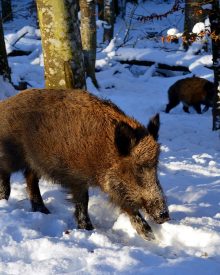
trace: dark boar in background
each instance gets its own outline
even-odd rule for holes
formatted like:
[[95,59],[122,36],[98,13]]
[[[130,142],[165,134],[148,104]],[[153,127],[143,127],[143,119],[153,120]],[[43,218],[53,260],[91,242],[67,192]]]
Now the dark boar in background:
[[40,211],[44,213],[49,213],[43,202],[38,185],[39,177],[44,177],[62,184],[72,194],[72,198],[75,205],[75,217],[79,228],[89,230],[93,229],[88,213],[88,186],[98,186],[109,195],[111,201],[129,216],[132,224],[140,235],[146,239],[150,239],[154,237],[152,230],[139,211],[143,211],[157,223],[162,223],[170,219],[165,198],[157,176],[157,168],[159,153],[159,146],[157,142],[159,126],[159,114],[152,118],[146,128],[135,120],[127,116],[115,105],[109,101],[101,100],[85,91],[75,90],[58,90],[34,89],[25,91],[0,103],[0,199],[8,199],[10,194],[10,173],[20,170],[24,171],[29,195],[33,211]]
[[203,112],[206,112],[209,108],[213,106],[213,103],[215,92],[214,84],[208,80],[197,77],[190,77],[192,78],[187,78],[179,80],[170,87],[168,91],[168,99],[169,101],[166,107],[165,113],[167,113],[181,102],[183,103],[183,110],[189,114],[189,106],[191,106],[195,109],[197,113],[201,114],[201,104],[205,105]]

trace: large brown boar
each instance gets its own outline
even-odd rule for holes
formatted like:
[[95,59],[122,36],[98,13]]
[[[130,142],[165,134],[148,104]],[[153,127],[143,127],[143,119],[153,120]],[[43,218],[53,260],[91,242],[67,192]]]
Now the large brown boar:
[[8,199],[10,194],[10,174],[19,170],[23,171],[26,179],[28,191],[33,211],[40,211],[44,213],[49,213],[43,202],[38,185],[39,177],[42,176],[62,184],[71,193],[75,208],[75,217],[79,228],[89,230],[93,229],[88,213],[88,186],[98,186],[109,195],[111,201],[129,215],[131,222],[139,234],[146,239],[153,238],[152,230],[139,211],[142,210],[157,223],[162,223],[170,219],[164,195],[157,176],[157,168],[159,152],[159,146],[157,142],[159,127],[159,114],[151,119],[147,128],[135,120],[127,116],[115,105],[109,101],[101,100],[85,91],[77,90],[57,90],[35,89],[22,92],[0,103],[0,199]]
[[189,106],[191,106],[195,109],[197,113],[201,114],[201,104],[205,105],[203,112],[206,112],[209,108],[213,106],[213,102],[215,91],[214,84],[208,80],[197,77],[190,77],[192,78],[187,78],[179,80],[172,85],[168,91],[168,95],[169,103],[167,104],[165,112],[167,113],[181,102],[183,103],[183,110],[189,114]]

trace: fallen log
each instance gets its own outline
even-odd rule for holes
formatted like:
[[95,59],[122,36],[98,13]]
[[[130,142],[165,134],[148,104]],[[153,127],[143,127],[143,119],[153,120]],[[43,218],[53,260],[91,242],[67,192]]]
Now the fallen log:
[[122,64],[136,65],[143,66],[151,66],[156,63],[156,68],[161,69],[175,71],[190,73],[189,68],[185,66],[177,65],[169,65],[160,63],[152,62],[154,61],[140,60],[120,60],[118,61]]

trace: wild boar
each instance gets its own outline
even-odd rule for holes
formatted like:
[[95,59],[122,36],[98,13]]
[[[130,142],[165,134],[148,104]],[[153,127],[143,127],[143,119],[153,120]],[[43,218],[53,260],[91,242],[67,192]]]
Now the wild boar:
[[109,195],[110,201],[116,205],[129,216],[132,224],[140,235],[147,239],[154,238],[151,228],[142,216],[140,210],[144,212],[157,223],[162,223],[170,219],[165,197],[157,175],[157,168],[159,153],[159,146],[157,142],[159,127],[159,118],[158,114],[150,120],[146,128],[134,119],[129,117],[115,105],[109,101],[99,99],[85,91],[79,90],[30,89],[22,92],[10,98],[0,102],[0,199],[8,199],[10,194],[10,174],[19,170],[23,171],[27,184],[27,188],[33,211],[50,212],[43,203],[38,184],[39,178],[43,177],[62,184],[72,196],[72,200],[75,204],[75,216],[79,229],[93,230],[93,227],[88,212],[88,187],[93,186],[98,186]]
[[209,108],[213,106],[213,102],[215,93],[215,88],[213,83],[205,79],[197,77],[190,77],[192,78],[187,78],[179,80],[170,87],[168,91],[168,99],[169,101],[166,107],[165,113],[167,113],[181,102],[183,103],[183,110],[189,114],[189,106],[193,106],[197,113],[201,115],[201,104],[205,105],[203,112],[206,112]]

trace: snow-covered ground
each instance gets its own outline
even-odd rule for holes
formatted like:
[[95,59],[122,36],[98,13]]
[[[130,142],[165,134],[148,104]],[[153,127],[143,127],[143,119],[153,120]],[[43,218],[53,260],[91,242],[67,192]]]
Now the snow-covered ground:
[[[167,89],[177,80],[190,75],[173,74],[169,77],[163,77],[155,71],[155,66],[143,67],[123,65],[116,61],[119,55],[116,51],[123,38],[124,22],[119,19],[117,23],[118,37],[108,48],[102,49],[101,43],[97,57],[97,66],[101,71],[96,74],[101,88],[98,92],[88,79],[88,90],[101,97],[108,98],[117,104],[128,114],[146,124],[152,115],[159,111],[161,119],[160,139],[161,151],[159,169],[159,177],[167,197],[172,220],[162,225],[151,224],[156,236],[156,241],[145,241],[137,235],[126,216],[108,202],[108,197],[97,189],[90,189],[89,213],[96,230],[89,232],[77,229],[73,216],[74,207],[67,199],[63,187],[41,180],[40,187],[46,206],[50,209],[51,214],[33,213],[27,198],[24,181],[21,174],[14,174],[11,179],[12,191],[9,201],[0,200],[0,274],[126,274],[177,275],[220,275],[220,148],[219,133],[212,131],[212,117],[211,110],[199,116],[193,109],[190,114],[184,113],[180,105],[167,114],[163,112],[167,101]],[[8,58],[12,70],[12,79],[16,82],[24,80],[34,87],[43,87],[43,64],[38,31],[26,27],[24,31],[28,34],[20,40],[17,48],[31,50],[31,55]],[[140,52],[152,57],[157,62],[169,60],[170,48],[179,46],[167,45],[168,49],[160,50],[161,42],[144,39],[138,40],[144,29],[161,32],[162,29],[174,27],[181,29],[182,15],[177,13],[170,18],[145,24],[134,21],[131,33],[132,37],[126,48],[119,50],[131,56],[139,58]],[[214,78],[212,72],[203,65],[210,65],[210,53],[189,57],[189,53],[176,52],[172,48],[172,59],[193,68],[200,68],[195,72],[198,76],[210,79]],[[27,22],[22,17],[5,25],[8,52],[12,50],[10,45]],[[156,11],[160,12],[168,10],[171,5],[158,0],[156,4],[147,0],[142,9],[146,15]],[[16,92],[0,79],[1,98],[11,95]],[[139,49],[128,50],[134,42]],[[99,40],[101,36],[101,30],[99,30]],[[20,1],[26,4],[27,0]],[[133,8],[129,3],[128,8]]]

